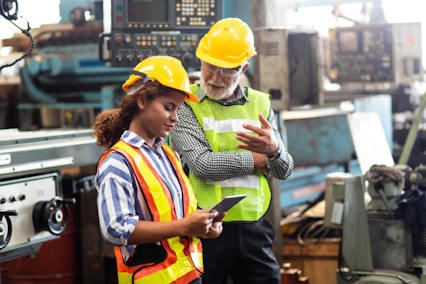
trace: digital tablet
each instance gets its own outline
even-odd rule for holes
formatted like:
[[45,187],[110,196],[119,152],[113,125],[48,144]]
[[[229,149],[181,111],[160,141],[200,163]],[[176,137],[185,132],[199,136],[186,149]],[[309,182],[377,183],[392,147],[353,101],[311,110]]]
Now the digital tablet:
[[223,199],[212,208],[210,210],[211,213],[214,209],[215,210],[220,213],[222,212],[226,212],[247,196],[247,194],[241,194],[239,195],[233,195],[224,197]]

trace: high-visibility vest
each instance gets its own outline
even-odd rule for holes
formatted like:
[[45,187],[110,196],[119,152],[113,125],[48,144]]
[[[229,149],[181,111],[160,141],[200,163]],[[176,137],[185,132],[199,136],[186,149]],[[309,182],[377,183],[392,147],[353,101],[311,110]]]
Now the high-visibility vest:
[[[194,236],[189,236],[185,237],[174,237],[160,241],[161,245],[167,253],[167,257],[162,261],[155,263],[130,266],[126,265],[118,246],[114,250],[117,262],[118,284],[124,284],[133,283],[137,284],[148,283],[168,283],[185,284],[190,282],[195,279],[200,277],[203,271],[202,250],[200,239]],[[144,197],[147,203],[154,222],[167,222],[177,219],[174,209],[174,204],[169,190],[155,169],[142,153],[135,147],[121,140],[102,155],[98,164],[102,162],[108,154],[114,151],[121,153],[131,164],[134,174],[141,187]],[[169,145],[165,144],[162,147],[170,161],[176,173],[182,188],[184,217],[197,210],[197,201],[191,187],[190,183],[183,170],[180,161]]]
[[[224,106],[212,100],[206,98],[197,103],[185,102],[190,106],[194,113],[199,124],[202,128],[213,152],[241,152],[246,150],[237,148],[237,145],[243,143],[236,139],[236,131],[242,131],[247,132],[248,130],[242,127],[243,123],[248,123],[261,127],[258,116],[260,112],[265,118],[269,117],[271,109],[271,103],[268,94],[264,93],[248,88],[247,93],[248,100],[243,104],[230,105]],[[270,205],[271,199],[271,190],[267,178],[261,171],[252,174],[235,177],[221,181],[201,179],[190,172],[189,177],[190,182],[198,200],[198,206],[204,209],[213,207],[218,202],[225,196],[239,194],[246,194],[248,196],[227,212],[224,221],[256,221],[265,215]],[[192,84],[191,89],[194,94],[198,94],[199,88],[197,84]]]

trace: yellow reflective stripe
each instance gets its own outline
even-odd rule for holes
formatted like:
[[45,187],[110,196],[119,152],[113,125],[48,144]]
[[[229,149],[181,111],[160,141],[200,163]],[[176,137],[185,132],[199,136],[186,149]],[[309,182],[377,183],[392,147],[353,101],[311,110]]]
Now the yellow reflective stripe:
[[145,192],[145,196],[148,198],[148,202],[153,202],[156,206],[160,219],[157,221],[171,221],[171,208],[169,202],[170,200],[168,199],[162,184],[154,173],[156,172],[146,164],[141,157],[140,153],[132,147],[123,141],[120,141],[118,146],[122,149],[126,151],[134,160],[138,168],[138,169],[146,183],[149,185],[149,190]]
[[122,272],[118,271],[117,274],[118,279],[118,283],[123,284],[127,284],[132,283],[132,274],[126,272]]
[[[135,275],[135,283],[169,283],[173,282],[178,283],[182,283],[187,278],[192,280],[199,276],[193,264],[202,265],[202,257],[200,240],[197,238],[187,238],[192,241],[189,244],[190,256],[185,255],[184,251],[189,249],[181,242],[179,236],[162,241],[164,247],[167,241],[169,248],[165,247],[168,250],[169,258],[162,263],[151,267],[153,271],[146,271],[151,268],[143,269]],[[121,140],[114,146],[116,150],[120,149],[129,155],[129,159],[133,159],[134,171],[140,183],[145,183],[148,188],[142,189],[149,204],[154,204],[155,208],[151,209],[153,214],[157,214],[156,221],[170,221],[174,219],[176,215],[172,215],[171,196],[167,194],[168,190],[154,169],[141,157],[141,153],[133,147]],[[181,176],[179,178],[181,183],[190,190],[190,195],[186,194],[185,207],[189,207],[186,211],[193,212],[197,207],[197,201],[193,193],[188,180],[181,167],[180,162],[174,152],[167,147],[163,147],[174,168]],[[131,270],[123,271],[118,271],[119,284],[131,283],[132,275],[131,271],[135,271],[133,266]],[[117,261],[122,261],[121,253],[119,253]],[[123,265],[120,269],[130,269]],[[201,265],[198,270],[203,270]]]
[[201,268],[202,270],[203,266],[203,262],[202,247],[200,242],[198,238],[191,238],[192,244],[192,246],[190,246],[194,249],[191,252],[191,257],[193,261],[195,266]]
[[[137,272],[135,279],[135,283],[170,283],[176,280],[195,269],[192,261],[187,256],[183,255],[177,255],[177,261],[173,264],[157,272],[146,275],[142,278],[138,279]],[[169,241],[170,245],[174,247],[175,252],[177,251],[182,252],[184,249],[184,245],[180,242],[178,237],[175,237],[173,241]]]
[[259,120],[241,119],[216,120],[215,121],[214,117],[204,117],[202,118],[203,122],[203,126],[204,130],[213,130],[218,133],[231,132],[241,131],[244,132],[250,132],[252,131],[248,130],[241,125],[245,124],[249,124],[253,125],[257,127],[261,127]]
[[[260,127],[258,116],[259,112],[265,117],[269,117],[271,109],[271,103],[268,94],[264,93],[247,88],[247,101],[241,105],[235,105],[224,107],[216,102],[206,99],[203,100],[198,103],[187,103],[192,109],[208,140],[213,152],[240,152],[247,151],[238,148],[239,141],[235,139],[235,132],[240,130],[243,123],[251,123]],[[214,182],[199,178],[191,173],[189,175],[192,187],[198,199],[198,203],[201,208],[210,208],[227,195],[246,193],[248,196],[228,212],[224,221],[252,221],[257,220],[265,214],[269,207],[271,199],[271,193],[267,178],[260,171],[250,175],[247,180],[233,179],[220,182]],[[193,90],[198,91],[198,85],[192,85]]]
[[181,183],[182,182],[183,182],[186,189],[186,193],[184,191],[183,193],[184,197],[186,195],[189,200],[189,206],[185,206],[184,210],[185,212],[186,210],[185,215],[189,214],[197,210],[198,202],[196,198],[189,180],[186,174],[183,169],[183,167],[180,160],[177,156],[177,155],[172,148],[166,145],[163,145],[163,150],[167,153],[169,157],[173,157],[174,159],[175,160],[171,161],[175,169],[179,173],[178,177]]

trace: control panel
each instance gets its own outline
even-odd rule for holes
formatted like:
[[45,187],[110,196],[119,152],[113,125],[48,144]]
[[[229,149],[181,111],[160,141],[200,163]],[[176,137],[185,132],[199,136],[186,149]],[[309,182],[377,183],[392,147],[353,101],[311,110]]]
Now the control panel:
[[104,32],[100,38],[100,59],[111,63],[111,67],[132,67],[147,57],[157,55],[169,55],[180,59],[186,68],[199,67],[199,63],[195,56],[195,51],[201,38],[215,22],[223,17],[222,1],[205,0],[111,0],[111,22],[110,33]]
[[421,32],[420,23],[398,23],[396,24],[376,24],[337,28],[330,30],[328,40],[328,61],[327,65],[329,80],[335,83],[393,83],[398,84],[411,82],[422,79],[423,74],[422,61]]
[[66,200],[60,198],[58,175],[55,173],[48,174],[0,182],[0,262],[6,261],[21,255],[27,255],[36,253],[42,242],[58,238],[66,228],[68,218],[67,203],[75,203],[74,199]]

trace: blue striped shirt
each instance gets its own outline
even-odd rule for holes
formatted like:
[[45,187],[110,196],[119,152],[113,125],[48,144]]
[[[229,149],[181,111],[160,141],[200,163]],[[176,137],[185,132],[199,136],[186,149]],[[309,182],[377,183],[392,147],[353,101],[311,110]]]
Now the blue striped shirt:
[[[135,247],[134,245],[127,245],[127,241],[134,230],[136,225],[139,220],[152,220],[147,204],[131,167],[127,160],[119,153],[113,152],[105,159],[99,167],[96,176],[95,182],[98,193],[97,200],[100,228],[103,238],[108,242],[114,245],[120,246],[125,260],[129,257],[130,253]],[[175,172],[169,160],[161,147],[165,142],[162,138],[158,138],[154,147],[150,146],[140,137],[134,133],[128,130],[123,133],[121,139],[130,144],[140,149],[142,153],[159,173],[162,179],[169,189],[174,201],[176,214],[179,218],[183,218],[183,208],[182,191]]]

